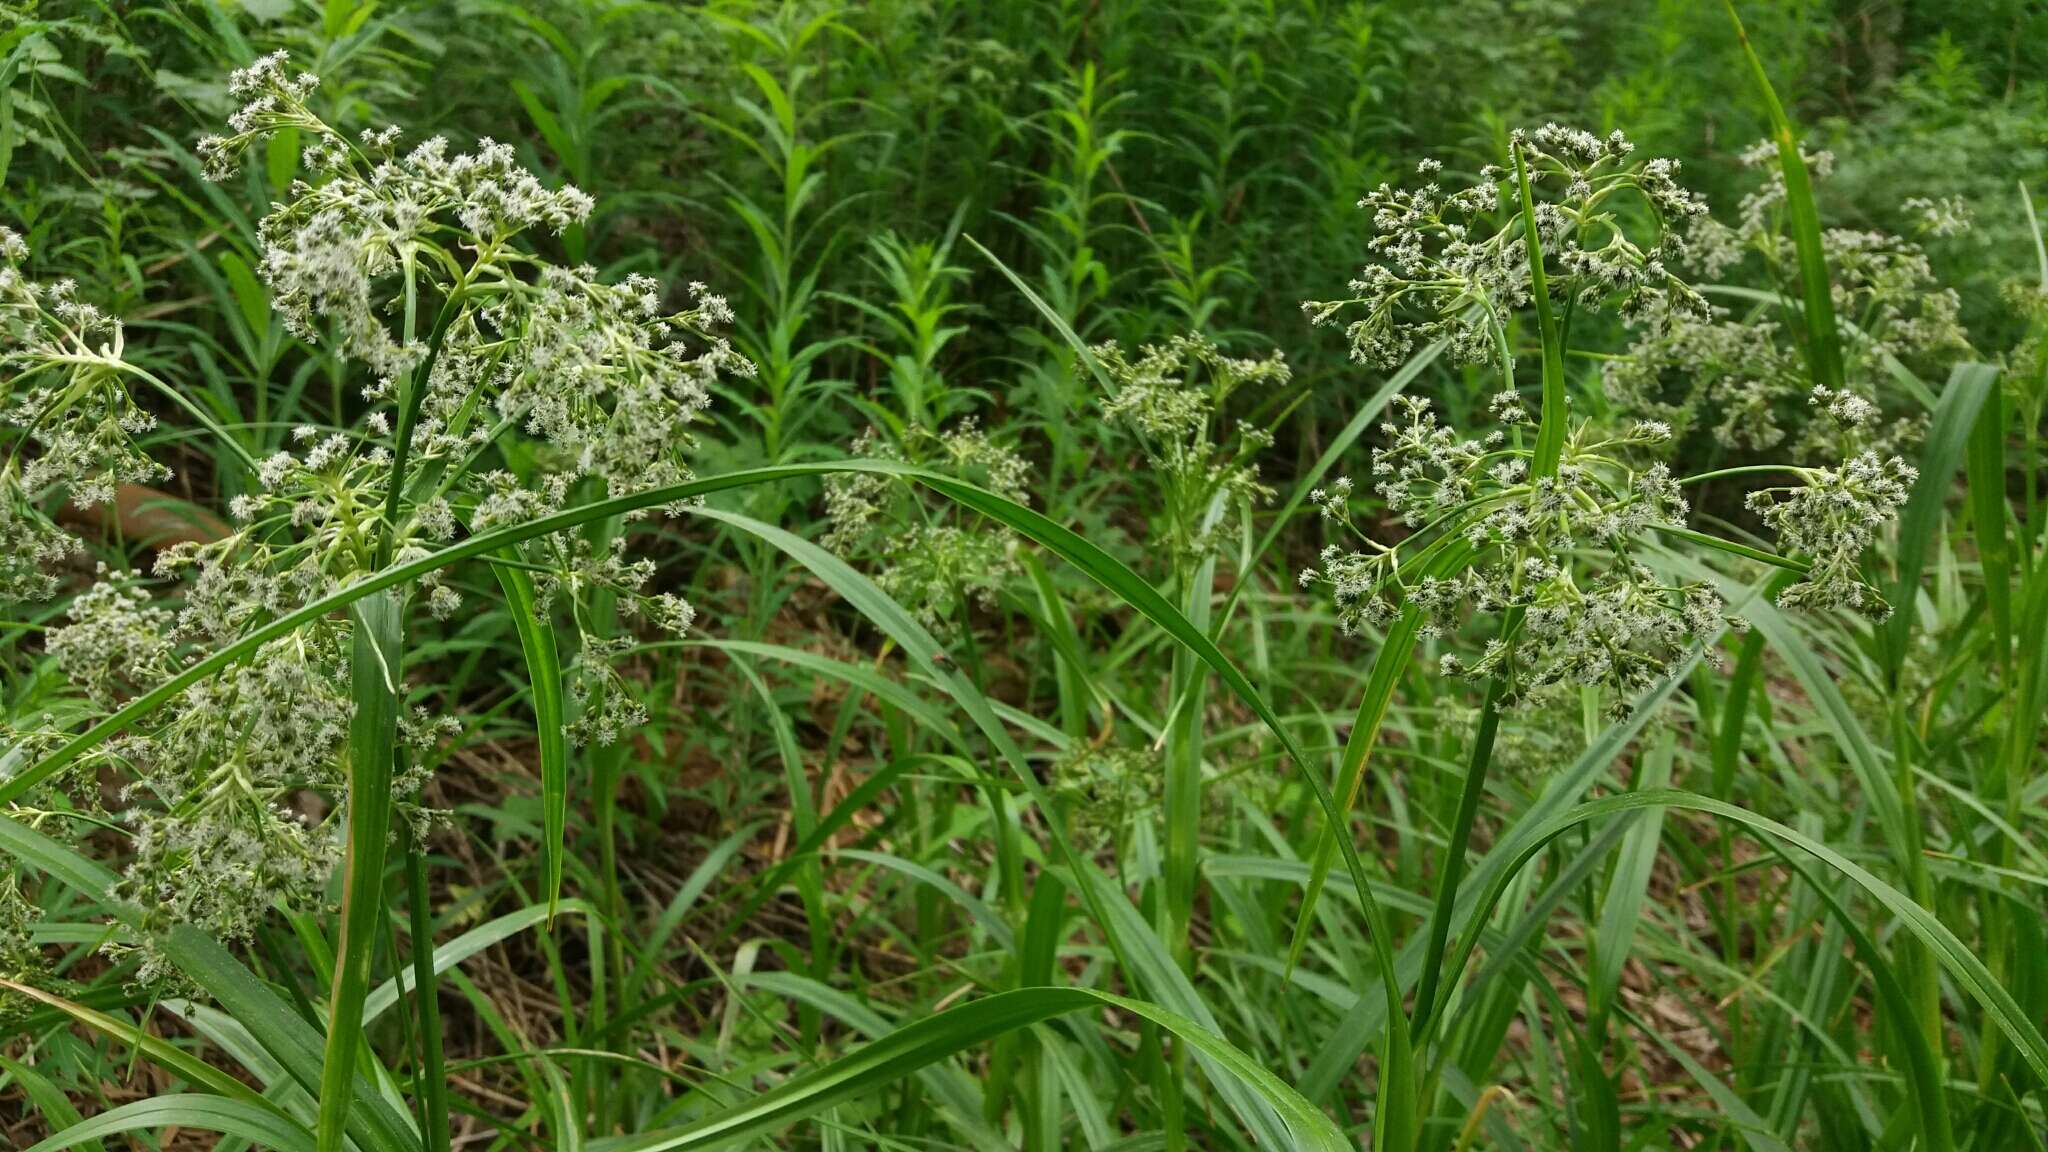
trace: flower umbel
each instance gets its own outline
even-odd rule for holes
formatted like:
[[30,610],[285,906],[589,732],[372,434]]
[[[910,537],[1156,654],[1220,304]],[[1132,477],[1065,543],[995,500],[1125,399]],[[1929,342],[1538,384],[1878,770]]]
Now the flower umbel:
[[[1526,238],[1517,210],[1514,168],[1488,165],[1473,183],[1449,192],[1435,178],[1414,191],[1383,184],[1359,203],[1373,214],[1372,262],[1350,283],[1351,298],[1303,303],[1312,322],[1321,325],[1359,308],[1365,313],[1345,326],[1354,359],[1380,369],[1398,366],[1422,343],[1445,339],[1455,360],[1504,367],[1510,357],[1502,332],[1507,315],[1531,303],[1532,281]],[[1677,224],[1706,212],[1704,201],[1677,183],[1678,163],[1667,159],[1637,159],[1633,144],[1617,131],[1606,138],[1551,123],[1532,132],[1515,131],[1510,140],[1538,198],[1535,213],[1549,290],[1557,300],[1611,305],[1631,320],[1661,322],[1670,317],[1705,314],[1705,301],[1670,270],[1670,261],[1684,250]],[[1444,171],[1440,162],[1424,161],[1419,172],[1432,178]],[[1503,212],[1502,186],[1508,188],[1508,210]]]
[[[1681,435],[1710,429],[1715,442],[1757,452],[1788,443],[1801,454],[1842,454],[1841,423],[1809,420],[1806,399],[1815,384],[1795,335],[1800,322],[1784,323],[1780,309],[1755,305],[1673,317],[1670,323],[1642,328],[1627,355],[1607,360],[1603,375],[1607,392],[1628,411],[1670,422]],[[1957,293],[1941,284],[1920,244],[1877,231],[1834,228],[1820,234],[1836,311],[1844,320],[1844,386],[1857,397],[1893,414],[1887,427],[1868,421],[1858,439],[1900,445],[1918,434],[1917,405],[1891,402],[1893,371],[1900,364],[1938,376],[1969,349]],[[1798,295],[1797,253],[1782,224],[1783,185],[1774,143],[1765,142],[1743,153],[1744,163],[1763,172],[1760,188],[1742,199],[1734,227],[1702,215],[1691,223],[1684,266],[1703,277],[1722,277],[1748,268],[1787,299]],[[1908,200],[1906,210],[1921,215],[1924,233],[1941,236],[1966,225],[1962,207],[1954,201]],[[1822,151],[1805,157],[1816,178],[1831,170],[1834,158]]]
[[[1688,507],[1668,469],[1661,464],[1631,465],[1627,458],[1670,435],[1661,425],[1641,424],[1605,434],[1584,423],[1574,426],[1555,477],[1531,477],[1530,451],[1516,446],[1505,429],[1467,440],[1439,421],[1428,400],[1396,397],[1403,420],[1380,426],[1389,443],[1372,454],[1373,491],[1413,534],[1389,545],[1367,536],[1352,520],[1353,484],[1341,478],[1311,496],[1324,515],[1351,530],[1363,547],[1326,549],[1318,566],[1302,573],[1303,585],[1328,584],[1346,632],[1385,628],[1405,611],[1414,613],[1424,638],[1454,637],[1470,615],[1511,616],[1518,622],[1474,660],[1445,655],[1444,671],[1462,676],[1505,676],[1524,694],[1563,683],[1599,687],[1620,708],[1663,675],[1691,643],[1716,631],[1728,617],[1719,597],[1705,585],[1663,579],[1644,559],[1651,530],[1684,520]],[[1510,392],[1495,398],[1494,411],[1509,427],[1529,422],[1517,396]],[[1447,554],[1462,558],[1458,564],[1438,565]]]
[[[1777,599],[1781,605],[1820,611],[1848,608],[1880,622],[1891,614],[1891,604],[1861,575],[1859,562],[1884,525],[1897,518],[1919,473],[1899,456],[1885,457],[1874,451],[1862,451],[1835,468],[1803,469],[1804,486],[1753,491],[1747,503],[1776,533],[1786,550],[1811,558],[1812,568],[1802,580],[1784,590]],[[1811,401],[1852,433],[1875,420],[1875,407],[1857,396],[1816,386]]]

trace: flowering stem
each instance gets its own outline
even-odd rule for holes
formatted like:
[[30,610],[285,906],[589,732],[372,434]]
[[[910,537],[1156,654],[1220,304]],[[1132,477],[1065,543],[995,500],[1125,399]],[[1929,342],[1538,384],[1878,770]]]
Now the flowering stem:
[[398,596],[367,597],[351,605],[352,645],[350,672],[355,710],[348,729],[347,845],[326,1036],[318,1096],[317,1147],[320,1152],[342,1152],[355,1095],[356,1057],[364,1041],[363,1012],[373,969],[378,926],[382,919],[382,886],[390,819],[398,702],[398,667],[402,628]]
[[[1410,1025],[1410,1040],[1418,1045],[1425,1042],[1444,980],[1443,961],[1458,885],[1462,878],[1470,836],[1484,788],[1499,724],[1499,710],[1509,687],[1509,671],[1504,667],[1490,677],[1438,884],[1419,988]],[[1542,344],[1542,405],[1532,468],[1535,481],[1556,477],[1562,458],[1567,421],[1562,338],[1549,295],[1531,187],[1522,146],[1518,143],[1512,146],[1531,281]],[[1507,644],[1521,623],[1522,610],[1512,607],[1502,616],[1501,641]]]
[[[1434,1016],[1452,912],[1464,868],[1466,850],[1484,787],[1499,723],[1500,710],[1508,681],[1504,674],[1490,678],[1450,837],[1449,847],[1438,882],[1429,936],[1411,1023],[1411,1041],[1420,1045]],[[1511,609],[1503,623],[1503,636],[1509,635],[1520,622],[1520,611]]]
[[1803,574],[1811,571],[1812,565],[1808,562],[1728,540],[1724,538],[1670,524],[1651,524],[1651,529],[1662,534],[1768,564],[1789,571]]
[[221,425],[181,392],[143,368],[120,360],[107,361],[87,358],[64,357],[66,361],[102,363],[140,379],[154,388],[175,403],[203,427],[213,434],[236,455],[252,476],[258,471],[258,465],[251,453]]
[[1784,464],[1760,464],[1719,469],[1680,478],[1675,482],[1680,486],[1690,486],[1721,478],[1740,475],[1786,473],[1803,476],[1811,475],[1812,469]]
[[464,301],[468,286],[466,276],[450,292],[443,304],[430,336],[427,352],[414,372],[411,385],[401,399],[399,419],[393,435],[393,453],[385,507],[384,522],[377,546],[375,567],[382,568],[390,564],[395,546],[395,538],[406,480],[410,443],[414,426],[447,332]]

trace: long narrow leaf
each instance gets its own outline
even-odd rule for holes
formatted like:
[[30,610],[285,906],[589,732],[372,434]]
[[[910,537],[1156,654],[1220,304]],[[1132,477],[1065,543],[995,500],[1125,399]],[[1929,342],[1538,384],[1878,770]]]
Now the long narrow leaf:
[[384,865],[390,826],[399,683],[402,607],[396,593],[367,597],[353,605],[352,695],[355,709],[348,738],[349,788],[347,803],[348,838],[337,957],[330,1001],[317,1130],[319,1152],[341,1152],[355,1086],[355,1062],[363,1031],[362,1014],[383,921]]
[[1125,1012],[1161,1026],[1255,1092],[1283,1118],[1295,1142],[1288,1147],[1314,1152],[1349,1152],[1350,1144],[1330,1120],[1277,1077],[1207,1029],[1152,1004],[1084,988],[1037,987],[999,993],[912,1023],[817,1071],[756,1096],[740,1106],[679,1129],[593,1144],[593,1152],[678,1152],[722,1146],[745,1137],[768,1132],[899,1079],[937,1061],[1020,1028],[1075,1011],[1104,1008]]
[[1768,114],[1785,189],[1786,209],[1800,268],[1805,353],[1813,382],[1838,391],[1844,386],[1844,371],[1832,291],[1810,176],[1791,122],[1738,15],[1733,0],[1728,0],[1727,10]]
[[26,1152],[57,1152],[103,1136],[176,1128],[238,1137],[277,1152],[313,1152],[315,1145],[304,1127],[274,1111],[238,1100],[206,1095],[172,1094],[137,1101],[100,1114],[57,1133],[29,1148]]
[[[552,623],[541,614],[530,574],[509,564],[492,564],[492,568],[504,593],[526,664],[538,744],[543,820],[542,853],[546,903],[552,918],[561,890],[567,818],[568,769],[562,672]],[[509,548],[503,555],[505,559],[517,559]]]

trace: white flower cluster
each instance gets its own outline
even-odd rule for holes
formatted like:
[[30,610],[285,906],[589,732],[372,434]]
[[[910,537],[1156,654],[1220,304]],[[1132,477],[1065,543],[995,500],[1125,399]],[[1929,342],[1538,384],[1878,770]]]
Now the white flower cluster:
[[692,428],[710,402],[711,386],[722,373],[749,373],[752,367],[713,331],[733,318],[724,300],[693,283],[691,308],[666,311],[663,286],[643,274],[606,284],[592,268],[555,266],[521,247],[520,237],[534,231],[559,232],[588,218],[593,199],[571,185],[553,189],[519,164],[510,146],[484,139],[473,153],[453,154],[447,140],[436,137],[400,154],[395,129],[367,133],[351,142],[305,107],[315,78],[288,76],[281,53],[237,74],[234,88],[250,102],[233,120],[234,135],[202,143],[215,174],[227,172],[252,144],[287,126],[309,136],[315,179],[299,182],[262,222],[262,274],[289,329],[309,343],[333,330],[343,355],[363,362],[377,379],[365,394],[374,404],[399,400],[404,380],[435,347],[423,326],[428,302],[438,299],[447,315],[409,449],[427,458],[460,456],[490,435],[480,413],[493,411],[549,445],[553,465],[571,475],[601,477],[613,494],[684,481]]
[[1098,346],[1093,352],[1117,390],[1100,402],[1106,418],[1134,432],[1164,492],[1163,534],[1178,559],[1187,562],[1215,548],[1219,506],[1270,499],[1272,489],[1260,482],[1256,455],[1274,441],[1270,431],[1241,422],[1225,427],[1222,416],[1231,397],[1245,386],[1279,389],[1291,382],[1291,372],[1279,351],[1261,359],[1229,357],[1199,332],[1175,336],[1162,345],[1145,345],[1134,360],[1114,343]]
[[[33,925],[42,918],[37,908],[20,892],[20,874],[10,865],[0,865],[0,978],[21,982],[33,982],[43,975],[46,965],[40,946],[33,940]],[[28,999],[0,988],[0,1024],[14,1024],[13,1017],[27,1011],[33,1003]]]
[[1901,204],[1901,211],[1913,219],[1920,234],[1941,238],[1953,237],[1970,231],[1973,222],[1970,207],[1963,198],[1957,196],[1939,197],[1910,197]]
[[[1413,191],[1382,184],[1359,203],[1373,213],[1372,262],[1351,283],[1352,298],[1303,303],[1312,322],[1321,326],[1356,308],[1365,311],[1346,328],[1355,360],[1380,368],[1398,366],[1420,343],[1445,339],[1454,359],[1505,366],[1509,357],[1502,334],[1509,314],[1530,304],[1533,282],[1513,167],[1488,166],[1475,184],[1448,193],[1435,179]],[[1667,267],[1683,248],[1676,223],[1705,214],[1705,202],[1677,183],[1678,162],[1666,159],[1636,160],[1633,145],[1618,132],[1604,138],[1552,124],[1530,133],[1514,131],[1509,144],[1528,172],[1549,290],[1557,299],[1612,303],[1624,317],[1649,323],[1705,312],[1704,301]],[[1623,198],[1645,207],[1653,225],[1646,231],[1620,208]],[[1435,177],[1443,165],[1424,160],[1419,173]]]
[[[1523,694],[1561,683],[1601,687],[1618,708],[1659,679],[1692,642],[1717,630],[1727,618],[1720,597],[1702,584],[1668,584],[1637,558],[1640,540],[1655,525],[1682,522],[1688,507],[1665,466],[1631,467],[1625,457],[1670,435],[1667,427],[1643,423],[1601,436],[1584,424],[1574,429],[1555,477],[1530,478],[1530,452],[1514,446],[1505,430],[1468,440],[1440,422],[1426,399],[1397,397],[1403,419],[1380,426],[1389,443],[1373,453],[1374,491],[1414,534],[1391,546],[1358,532],[1350,515],[1354,486],[1343,478],[1311,495],[1323,514],[1357,533],[1364,548],[1347,550],[1331,545],[1300,582],[1330,585],[1341,624],[1347,632],[1386,627],[1406,607],[1419,613],[1424,638],[1455,636],[1469,616],[1520,613],[1520,627],[1491,642],[1476,661],[1446,655],[1442,666],[1447,674],[1508,677]],[[1518,396],[1510,392],[1494,398],[1494,415],[1509,425],[1529,422]],[[1471,557],[1442,576],[1431,571],[1432,558],[1461,546]]]
[[559,231],[586,218],[593,204],[588,196],[571,186],[551,190],[517,164],[511,148],[485,139],[476,152],[450,157],[445,139],[433,138],[403,155],[384,155],[377,136],[364,143],[369,152],[359,163],[355,149],[338,148],[327,154],[327,177],[316,184],[296,183],[290,198],[263,220],[261,271],[289,331],[310,343],[327,324],[339,331],[342,351],[389,378],[409,370],[424,349],[391,337],[380,314],[394,294],[384,283],[411,273],[407,263],[427,255],[420,251],[451,216],[482,257],[530,227]]
[[[1780,593],[1779,604],[1817,611],[1847,608],[1880,622],[1891,614],[1891,605],[1860,573],[1860,560],[1884,526],[1894,520],[1906,502],[1918,473],[1899,456],[1864,450],[1837,467],[1804,470],[1803,487],[1761,489],[1748,494],[1747,504],[1776,532],[1784,549],[1811,559],[1812,567],[1802,580]],[[1874,405],[1852,394],[1815,387],[1811,403],[1852,431],[1869,425],[1877,415]]]
[[79,542],[48,519],[19,485],[16,477],[0,469],[0,602],[45,600],[57,593],[58,581],[53,573],[57,566],[81,550]]
[[[593,200],[575,187],[552,188],[518,164],[510,146],[486,140],[462,155],[438,137],[401,153],[390,127],[350,141],[304,106],[317,81],[289,75],[279,55],[239,73],[233,87],[249,101],[231,124],[235,134],[202,145],[217,171],[227,169],[253,144],[286,126],[308,137],[313,180],[299,182],[263,222],[263,274],[292,331],[307,340],[337,332],[340,353],[362,362],[376,379],[364,393],[373,406],[360,433],[302,428],[297,451],[263,462],[263,490],[238,502],[238,537],[200,559],[201,568],[250,567],[251,548],[264,552],[258,568],[290,579],[306,595],[372,566],[378,541],[395,532],[399,560],[421,556],[461,530],[483,531],[559,510],[582,478],[597,480],[614,496],[688,481],[693,434],[721,374],[750,374],[753,367],[714,331],[733,319],[725,300],[692,283],[689,308],[670,310],[663,285],[641,274],[606,283],[593,268],[554,265],[522,244],[528,233],[561,231],[588,218]],[[620,594],[622,610],[679,634],[695,614],[674,595],[643,593],[652,568],[598,555],[573,536],[528,544],[544,597],[566,588],[571,599],[601,588]],[[402,496],[398,524],[385,524],[396,443],[394,408],[408,402],[415,412],[407,444],[413,476],[436,474],[438,484]],[[467,464],[508,427],[534,438],[540,468],[523,480],[506,471],[471,471]],[[445,619],[459,609],[461,596],[437,577],[423,582],[428,609]],[[442,320],[423,331],[435,303]]]
[[311,73],[288,74],[288,54],[281,50],[256,60],[248,67],[231,71],[228,83],[229,94],[246,102],[228,121],[232,136],[209,135],[198,142],[197,151],[210,178],[224,180],[235,174],[242,154],[249,146],[287,128],[319,129],[319,122],[305,110],[305,101],[318,88],[319,78]]
[[1625,410],[1652,414],[1682,430],[1707,426],[1716,442],[1747,450],[1771,449],[1786,441],[1788,424],[1801,414],[1787,409],[1786,400],[1809,386],[1805,354],[1783,333],[1778,321],[1762,316],[1736,321],[1723,309],[1707,320],[1676,322],[1637,341],[1626,356],[1603,364],[1605,392]]
[[[222,135],[200,142],[210,176],[228,178],[252,147],[290,129],[304,145],[308,170],[262,221],[260,272],[289,331],[364,369],[366,406],[354,426],[302,426],[269,458],[251,462],[254,485],[232,501],[233,526],[222,538],[177,544],[159,552],[155,572],[183,595],[157,599],[132,575],[104,572],[47,639],[48,653],[87,700],[109,709],[256,628],[387,565],[418,559],[460,535],[541,516],[598,491],[618,495],[686,481],[692,436],[721,375],[752,370],[714,330],[733,319],[725,301],[694,284],[682,311],[670,308],[663,285],[641,274],[607,282],[591,268],[552,264],[534,245],[588,218],[592,200],[574,187],[551,188],[489,139],[463,154],[437,138],[401,153],[395,128],[344,137],[308,108],[319,82],[275,53],[234,74],[229,87],[245,102]],[[60,783],[82,804],[98,805],[97,769],[114,764],[129,776],[122,817],[135,831],[135,853],[122,888],[156,923],[191,922],[226,938],[244,939],[273,903],[316,904],[335,863],[334,812],[345,807],[349,622],[327,616],[189,688]],[[79,301],[71,284],[34,285],[16,270],[27,251],[17,235],[0,229],[0,428],[19,427],[39,451],[0,472],[0,598],[54,591],[48,568],[74,547],[40,512],[59,490],[81,505],[110,498],[117,484],[157,480],[167,473],[134,445],[151,420],[129,397],[135,380],[169,388],[123,358],[120,325]],[[616,663],[632,641],[590,636],[587,598],[610,593],[619,615],[679,635],[694,621],[687,602],[652,587],[654,564],[630,555],[625,538],[600,548],[572,531],[522,546],[542,603],[573,618],[585,640],[568,677],[579,711],[571,736],[608,743],[645,718]],[[452,717],[414,709],[400,725],[408,746],[429,747],[461,727]],[[454,616],[462,597],[438,574],[416,585],[416,600],[435,617]],[[396,780],[393,797],[416,823],[424,769]],[[52,729],[18,734],[25,748],[44,748],[62,735]],[[489,470],[494,453],[519,470]]]
[[[1814,385],[1804,353],[1771,310],[1715,308],[1710,314],[1681,316],[1643,331],[1629,353],[1604,365],[1606,391],[1627,410],[1667,420],[1683,435],[1695,429],[1710,430],[1716,441],[1754,452],[1789,442],[1801,455],[1841,453],[1840,424],[1810,421],[1805,398]],[[1885,396],[1894,366],[1901,363],[1939,377],[1949,361],[1970,354],[1957,293],[1941,284],[1924,250],[1916,243],[1875,230],[1827,229],[1820,238],[1832,281],[1833,307],[1843,323],[1843,368],[1847,387],[1873,403]],[[1743,199],[1733,228],[1705,216],[1693,222],[1686,265],[1702,277],[1721,277],[1753,260],[1760,276],[1789,295],[1797,296],[1797,257],[1792,241],[1782,230],[1784,188],[1774,145],[1765,142],[1743,153],[1744,163],[1763,172],[1761,186]],[[1928,234],[1945,235],[1968,225],[1960,201],[1915,199],[1904,206]],[[1918,432],[1918,421],[1903,414],[1888,428],[1869,432],[1890,445],[1905,442]],[[1830,153],[1804,154],[1817,179],[1833,169]]]
[[[318,901],[337,854],[335,837],[298,814],[294,802],[309,789],[334,794],[342,788],[340,757],[354,705],[340,687],[347,683],[346,632],[338,623],[325,622],[265,646],[252,659],[191,687],[164,708],[154,726],[120,738],[114,753],[130,776],[122,818],[134,829],[133,854],[121,888],[156,924],[191,923],[226,939],[244,940],[273,901],[296,907]],[[52,631],[47,648],[69,678],[106,706],[175,672],[180,641],[205,644],[224,623],[203,601],[221,593],[194,585],[193,603],[176,616],[139,589],[106,577],[72,602],[69,623]]]
[[[839,473],[828,478],[825,488],[826,511],[832,526],[823,541],[826,547],[865,557],[877,565],[876,584],[934,632],[954,634],[967,602],[993,607],[998,593],[1021,575],[1016,538],[1006,529],[945,500],[934,500],[909,482],[891,476],[866,473]],[[903,462],[951,475],[1018,503],[1026,502],[1031,466],[1016,452],[991,440],[971,416],[943,434],[912,424],[896,442],[871,428],[851,445],[853,455],[867,459]]]
[[[117,891],[125,899],[144,908],[144,928],[158,930],[189,924],[225,940],[248,941],[272,906],[301,907],[316,905],[339,856],[334,837],[288,810],[267,808],[239,798],[186,813],[134,808],[129,817],[134,833],[130,846],[134,854]],[[177,972],[145,946],[136,981],[145,984],[177,979]]]
[[[562,269],[545,268],[516,329],[524,334],[497,404],[507,418],[524,411],[526,430],[554,448],[571,474],[603,477],[612,495],[682,482],[690,477],[682,455],[696,443],[690,429],[711,402],[711,389],[722,374],[751,375],[753,367],[722,339],[709,339],[699,348],[691,340],[731,321],[732,314],[725,300],[692,283],[693,307],[685,313],[663,314],[659,284],[647,276],[631,275],[618,285],[603,284],[591,268]],[[514,330],[512,318],[486,309],[484,318],[501,330]]]
[[99,566],[100,581],[70,602],[68,624],[51,630],[45,648],[67,678],[101,704],[111,706],[122,692],[146,685],[171,665],[170,611],[156,604],[145,590],[108,579],[106,565]]
[[569,737],[578,744],[614,745],[624,734],[648,722],[648,710],[614,664],[613,656],[627,643],[622,637],[606,640],[585,634],[578,655],[567,671],[567,694],[574,714],[568,729]]
[[124,335],[119,321],[79,298],[77,287],[70,279],[42,285],[25,277],[19,267],[29,254],[26,244],[15,231],[0,226],[0,429],[10,429],[38,450],[19,466],[10,458],[1,481],[17,516],[25,502],[60,487],[81,508],[111,502],[120,483],[152,483],[169,475],[169,470],[140,451],[134,440],[154,427],[156,419],[132,400],[124,379]]

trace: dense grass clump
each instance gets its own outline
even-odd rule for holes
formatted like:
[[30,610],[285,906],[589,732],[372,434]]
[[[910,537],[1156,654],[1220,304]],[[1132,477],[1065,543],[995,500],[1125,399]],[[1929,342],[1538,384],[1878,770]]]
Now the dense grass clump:
[[0,1145],[33,1149],[979,1149],[1772,1150],[1984,1152],[2047,1147],[2048,695],[2048,251],[2032,197],[2048,170],[2047,19],[2028,6],[1115,2],[231,4],[49,2],[0,13]]

